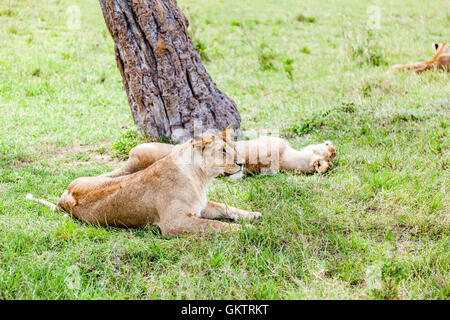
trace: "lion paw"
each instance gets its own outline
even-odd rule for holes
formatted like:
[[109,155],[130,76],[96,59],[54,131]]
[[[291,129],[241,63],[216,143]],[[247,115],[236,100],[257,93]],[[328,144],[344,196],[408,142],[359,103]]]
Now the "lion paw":
[[330,165],[331,164],[327,161],[322,159],[318,159],[314,160],[313,164],[315,172],[324,173],[327,171]]
[[255,212],[247,211],[239,214],[239,216],[237,220],[247,220],[260,219],[262,216],[263,215],[259,212]]
[[312,165],[314,172],[324,173],[328,170],[332,163],[332,161],[336,155],[336,150],[333,144],[329,141],[325,141],[325,142],[321,144],[311,145],[306,148],[309,151],[314,155],[312,161]]
[[262,214],[259,212],[250,212],[251,216],[251,219],[258,219],[262,218]]

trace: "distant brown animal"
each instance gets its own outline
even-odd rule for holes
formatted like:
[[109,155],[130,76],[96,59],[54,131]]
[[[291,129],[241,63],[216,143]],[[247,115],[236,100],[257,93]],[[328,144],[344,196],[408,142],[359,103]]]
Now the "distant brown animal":
[[432,68],[436,68],[441,70],[450,71],[450,45],[445,43],[437,44],[439,43],[433,43],[433,48],[435,51],[435,55],[432,60],[421,62],[417,62],[409,64],[401,65],[395,65],[391,67],[388,71],[388,73],[404,70],[413,71],[417,73],[432,69]]
[[225,204],[208,201],[206,197],[208,184],[219,175],[232,175],[241,172],[244,161],[237,158],[235,143],[227,139],[227,130],[219,134],[208,132],[183,144],[174,146],[168,155],[143,170],[116,178],[102,176],[78,178],[71,183],[55,205],[47,201],[35,198],[31,195],[27,195],[27,199],[49,206],[56,211],[62,210],[87,223],[103,226],[132,227],[144,227],[150,225],[158,225],[163,235],[176,236],[193,232],[215,232],[240,229],[241,225],[208,219],[225,218],[234,220],[260,218],[262,214],[234,208]]

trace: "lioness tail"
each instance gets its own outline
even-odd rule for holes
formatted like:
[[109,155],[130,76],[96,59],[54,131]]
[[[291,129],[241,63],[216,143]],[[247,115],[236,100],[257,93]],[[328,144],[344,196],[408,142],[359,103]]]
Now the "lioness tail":
[[50,207],[54,212],[58,211],[58,206],[48,201],[41,199],[33,198],[35,197],[31,194],[27,194],[26,197],[27,200],[34,201],[43,205]]

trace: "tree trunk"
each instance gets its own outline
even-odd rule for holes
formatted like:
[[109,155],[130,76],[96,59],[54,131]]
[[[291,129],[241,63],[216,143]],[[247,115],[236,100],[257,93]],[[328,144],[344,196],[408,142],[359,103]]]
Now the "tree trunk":
[[139,128],[154,137],[164,136],[181,143],[194,135],[210,129],[225,129],[228,125],[237,130],[240,125],[240,118],[236,105],[231,99],[218,89],[203,65],[187,32],[188,23],[187,19],[174,0],[99,0],[107,26],[115,44],[115,54],[134,120]]

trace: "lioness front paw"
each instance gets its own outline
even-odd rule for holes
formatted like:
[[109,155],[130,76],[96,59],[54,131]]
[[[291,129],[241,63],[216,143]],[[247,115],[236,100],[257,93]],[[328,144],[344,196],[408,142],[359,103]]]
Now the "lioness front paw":
[[317,172],[321,173],[325,173],[328,169],[330,165],[331,164],[327,161],[322,159],[317,159],[313,161],[314,170]]
[[259,212],[250,212],[251,216],[251,219],[260,219],[262,216],[263,215]]
[[259,219],[263,216],[262,215],[260,212],[253,212],[248,211],[240,213],[238,219],[246,220]]

